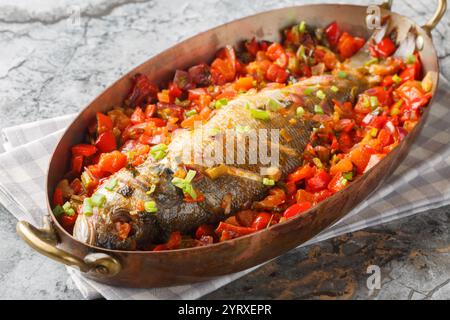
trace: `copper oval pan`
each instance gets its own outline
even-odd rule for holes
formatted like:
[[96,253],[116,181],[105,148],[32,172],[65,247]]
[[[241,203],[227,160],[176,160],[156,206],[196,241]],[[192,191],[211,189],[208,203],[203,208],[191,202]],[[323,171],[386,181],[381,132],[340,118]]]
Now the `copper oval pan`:
[[[78,267],[89,277],[106,284],[131,287],[158,287],[196,282],[243,270],[274,258],[302,244],[341,218],[364,199],[389,177],[408,152],[411,145],[420,132],[429,111],[430,105],[420,122],[401,144],[367,174],[357,179],[347,188],[313,208],[303,215],[254,234],[204,247],[156,252],[114,251],[87,245],[76,240],[62,228],[51,212],[49,201],[47,203],[53,229],[39,230],[24,222],[18,222],[17,231],[36,250],[67,265]],[[211,61],[217,49],[227,44],[237,45],[240,41],[254,37],[269,40],[279,40],[281,29],[303,20],[312,25],[322,27],[335,20],[346,30],[355,35],[367,37],[369,33],[365,21],[367,7],[351,5],[306,5],[265,12],[235,21],[200,34],[177,45],[150,59],[127,74],[108,88],[82,111],[65,132],[55,150],[50,163],[47,185],[48,200],[55,186],[65,173],[69,163],[70,147],[80,142],[88,124],[97,111],[106,111],[115,105],[120,105],[131,87],[131,77],[137,73],[145,73],[155,84],[172,78],[175,69],[184,69],[200,62]],[[434,94],[436,90],[439,72],[438,59],[429,33],[441,17],[447,1],[440,0],[440,9],[427,26],[417,28],[418,34],[423,37],[424,45],[421,55],[425,71],[431,71],[435,76]],[[403,27],[416,24],[407,18],[383,9],[382,14],[390,14],[397,25]]]

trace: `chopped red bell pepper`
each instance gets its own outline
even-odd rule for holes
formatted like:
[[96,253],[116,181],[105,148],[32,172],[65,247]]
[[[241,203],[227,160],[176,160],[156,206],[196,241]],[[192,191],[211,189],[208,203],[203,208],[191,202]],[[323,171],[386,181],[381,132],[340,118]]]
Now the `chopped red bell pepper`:
[[328,189],[334,193],[336,193],[345,188],[346,184],[347,184],[347,180],[343,178],[341,171],[334,176],[333,177],[328,186]]
[[415,59],[414,63],[410,64],[407,64],[405,69],[404,71],[400,73],[400,77],[404,83],[405,82],[411,80],[420,80],[422,76],[422,65],[419,54],[415,52]]
[[371,50],[372,56],[386,58],[390,56],[395,52],[396,48],[395,43],[388,37],[386,37],[377,44],[377,45],[373,46],[373,49]]
[[329,44],[334,47],[337,46],[338,43],[342,33],[337,23],[338,22],[334,22],[332,23],[326,27],[325,32],[326,37]]
[[312,207],[312,206],[311,202],[305,201],[306,202],[301,202],[293,205],[286,209],[284,213],[283,212],[283,217],[287,219],[291,218],[300,214],[306,211]]
[[306,181],[306,190],[309,192],[318,192],[322,190],[326,189],[331,179],[330,175],[324,170],[322,169],[318,170],[314,176]]
[[64,203],[63,194],[61,189],[60,188],[56,188],[53,195],[53,205],[55,206],[60,205],[61,207]]
[[344,32],[339,39],[338,46],[337,48],[339,53],[342,57],[342,58],[347,59],[351,57],[359,51],[359,49],[363,47],[366,41],[362,38],[356,37],[351,36],[348,32]]
[[97,121],[97,134],[100,134],[106,131],[109,131],[113,129],[113,124],[112,119],[108,116],[100,112],[98,112],[96,113]]
[[206,236],[215,236],[214,229],[211,225],[201,224],[197,229],[195,234],[195,238],[199,240],[203,237]]
[[405,106],[416,110],[426,105],[432,97],[432,93],[426,93],[422,88],[420,82],[412,81],[407,81],[396,90],[397,94],[404,100]]
[[235,236],[241,236],[253,233],[258,230],[254,229],[256,228],[248,227],[244,227],[232,225],[224,222],[220,222],[218,227],[217,227],[215,231],[218,235],[225,231],[231,232],[235,234],[237,235]]
[[103,153],[100,158],[98,165],[99,169],[105,172],[111,173],[111,174],[116,172],[126,166],[127,162],[127,156],[116,150],[110,153]]
[[64,229],[68,231],[68,232],[72,232],[73,227],[76,221],[78,214],[76,213],[70,216],[65,214],[63,214],[60,218],[60,222]]
[[130,119],[131,119],[132,124],[139,124],[144,122],[145,120],[145,115],[143,111],[140,107],[136,107]]
[[87,157],[94,155],[97,151],[97,150],[96,146],[88,144],[79,144],[72,147],[72,155],[75,156],[79,156],[79,155]]
[[110,152],[117,149],[117,145],[116,138],[112,131],[106,131],[101,134],[100,135],[96,141],[95,144],[99,151],[103,153]]
[[266,52],[267,57],[274,63],[280,67],[282,68],[286,68],[288,64],[288,57],[286,54],[285,50],[282,45],[276,42],[273,42],[268,48]]
[[270,81],[280,83],[285,83],[289,75],[285,69],[280,67],[279,65],[272,63],[267,70],[266,74],[266,78]]
[[71,167],[73,172],[77,173],[81,173],[81,172],[83,165],[84,156],[82,155],[74,155],[72,158],[71,163]]
[[290,182],[296,183],[303,179],[308,179],[313,177],[316,171],[315,167],[308,164],[305,165],[299,168],[294,172],[288,175],[287,181]]
[[261,230],[267,227],[269,224],[273,216],[274,215],[264,212],[262,212],[258,214],[253,222],[251,227],[257,230]]
[[155,113],[157,108],[155,104],[149,104],[145,109],[145,116],[146,118],[150,118],[154,116]]

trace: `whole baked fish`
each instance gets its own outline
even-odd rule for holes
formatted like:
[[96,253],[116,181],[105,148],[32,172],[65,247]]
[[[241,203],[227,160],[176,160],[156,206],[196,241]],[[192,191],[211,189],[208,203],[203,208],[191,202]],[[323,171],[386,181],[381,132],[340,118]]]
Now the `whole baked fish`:
[[[79,240],[105,248],[126,250],[143,249],[151,243],[164,242],[172,231],[192,232],[200,225],[214,223],[239,210],[250,208],[254,202],[265,197],[270,186],[263,184],[264,178],[270,177],[270,181],[281,179],[302,164],[302,155],[313,130],[321,124],[302,115],[306,113],[332,114],[334,102],[356,101],[357,95],[367,88],[363,79],[353,75],[338,76],[325,75],[312,77],[283,88],[268,89],[255,93],[241,95],[216,111],[207,123],[192,130],[180,129],[175,132],[172,141],[165,151],[166,157],[156,162],[151,156],[141,165],[133,169],[123,169],[113,175],[98,188],[96,193],[106,197],[105,204],[91,216],[79,215],[73,233]],[[256,151],[252,149],[249,137],[257,133],[259,150],[270,150],[278,155],[276,164],[251,160]],[[128,222],[133,230],[127,239],[121,239],[115,227],[115,222]],[[153,203],[155,213],[135,210],[142,201]],[[173,175],[180,169],[189,172],[190,178],[178,178]],[[185,201],[186,191],[192,196],[201,196],[203,201]],[[116,181],[115,189],[105,188],[112,179]]]

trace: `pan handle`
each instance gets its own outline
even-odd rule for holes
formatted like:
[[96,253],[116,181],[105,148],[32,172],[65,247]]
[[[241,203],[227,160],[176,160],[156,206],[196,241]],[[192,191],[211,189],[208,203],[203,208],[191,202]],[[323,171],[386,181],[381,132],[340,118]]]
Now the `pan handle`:
[[17,232],[26,243],[35,250],[44,255],[67,266],[73,267],[96,277],[112,277],[121,271],[121,265],[118,260],[104,253],[89,253],[83,260],[69,253],[58,248],[57,247],[58,240],[54,230],[47,219],[46,225],[43,229],[39,229],[25,221],[18,221],[16,228]]
[[[447,0],[437,0],[439,1],[437,10],[436,11],[432,18],[426,22],[427,23],[421,27],[429,34],[431,34],[431,32],[436,26],[440,21],[445,13],[447,8]],[[380,6],[384,8],[384,9],[391,10],[393,2],[393,0],[384,0],[382,4]]]

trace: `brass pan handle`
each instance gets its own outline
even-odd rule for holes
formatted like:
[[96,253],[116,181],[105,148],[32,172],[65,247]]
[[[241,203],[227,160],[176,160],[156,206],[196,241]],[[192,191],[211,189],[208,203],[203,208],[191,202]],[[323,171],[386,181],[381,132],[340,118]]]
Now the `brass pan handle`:
[[121,265],[118,260],[104,253],[94,253],[88,254],[83,260],[65,251],[60,249],[56,246],[58,242],[56,235],[50,224],[41,230],[37,228],[25,221],[18,221],[16,228],[17,232],[26,243],[35,250],[44,255],[67,266],[74,267],[85,273],[87,273],[96,277],[112,277],[121,271]]
[[[445,13],[447,8],[447,0],[437,0],[439,1],[437,10],[436,11],[432,18],[426,22],[427,23],[421,27],[431,36],[431,32],[436,26],[440,21]],[[388,10],[392,9],[393,0],[384,0],[382,4],[380,6]]]

